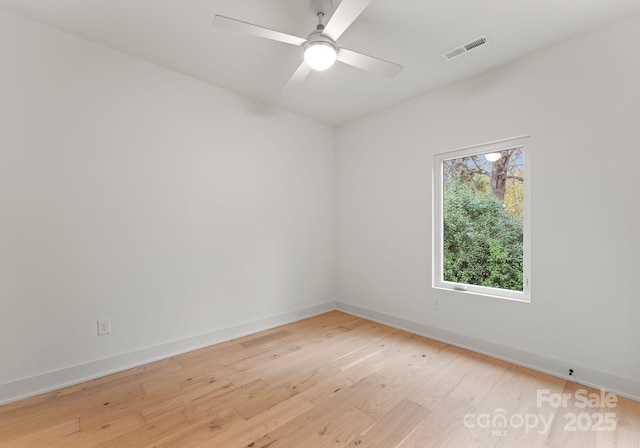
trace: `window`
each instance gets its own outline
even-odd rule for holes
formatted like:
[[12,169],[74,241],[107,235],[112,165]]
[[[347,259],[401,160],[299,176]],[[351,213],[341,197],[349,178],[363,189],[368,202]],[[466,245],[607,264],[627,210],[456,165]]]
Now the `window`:
[[462,149],[436,155],[434,163],[434,226],[433,287],[525,301],[529,301],[529,222],[530,208],[528,204],[529,186],[529,177],[525,154],[526,136]]

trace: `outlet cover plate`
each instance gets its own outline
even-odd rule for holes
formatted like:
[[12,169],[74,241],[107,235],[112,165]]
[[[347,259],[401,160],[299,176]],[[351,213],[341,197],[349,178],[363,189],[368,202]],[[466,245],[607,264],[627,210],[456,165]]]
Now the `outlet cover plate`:
[[111,330],[110,319],[101,319],[97,321],[98,329],[98,336],[106,335],[111,333]]

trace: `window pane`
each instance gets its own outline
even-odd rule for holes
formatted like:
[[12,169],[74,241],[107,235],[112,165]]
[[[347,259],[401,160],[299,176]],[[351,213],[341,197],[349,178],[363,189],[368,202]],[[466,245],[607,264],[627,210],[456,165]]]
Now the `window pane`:
[[524,205],[524,153],[521,147],[444,160],[442,176],[443,188],[443,281],[489,287],[515,291],[523,291],[523,229]]

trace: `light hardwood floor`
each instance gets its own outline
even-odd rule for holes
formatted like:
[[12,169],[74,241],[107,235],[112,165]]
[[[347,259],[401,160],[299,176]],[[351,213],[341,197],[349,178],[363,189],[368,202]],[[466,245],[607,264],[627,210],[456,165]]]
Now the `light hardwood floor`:
[[[640,403],[619,397],[615,408],[600,406],[581,408],[584,391],[599,393],[580,385],[336,311],[252,335],[0,407],[0,448],[188,447],[259,448],[304,447],[368,447],[391,448],[426,447],[550,447],[640,447]],[[559,393],[571,394],[566,406],[554,407],[547,402],[538,404],[538,394],[558,398]],[[614,431],[593,431],[615,426]]]

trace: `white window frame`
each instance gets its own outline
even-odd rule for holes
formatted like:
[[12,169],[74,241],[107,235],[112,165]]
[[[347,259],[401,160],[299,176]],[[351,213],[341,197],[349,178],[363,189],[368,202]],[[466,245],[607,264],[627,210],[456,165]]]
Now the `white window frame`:
[[[531,228],[531,199],[530,176],[531,166],[530,160],[531,148],[531,137],[527,135],[463,148],[434,155],[433,190],[433,256],[432,263],[433,269],[432,284],[433,288],[453,291],[464,294],[474,294],[524,302],[531,302],[531,281],[530,270],[531,240],[530,236]],[[517,291],[467,284],[444,281],[443,214],[443,162],[452,159],[504,150],[512,148],[523,148],[524,182],[523,186],[524,200],[523,231],[523,291]]]

